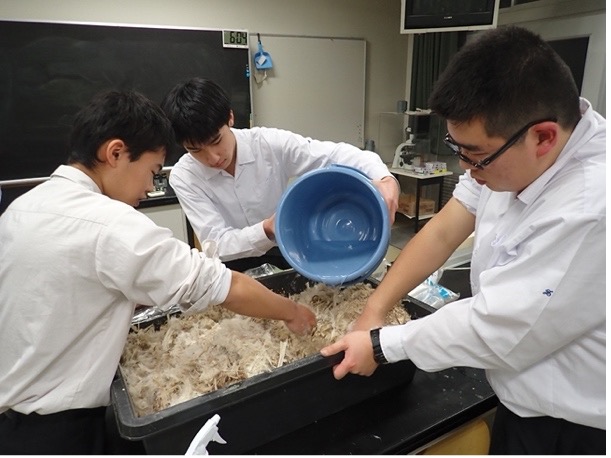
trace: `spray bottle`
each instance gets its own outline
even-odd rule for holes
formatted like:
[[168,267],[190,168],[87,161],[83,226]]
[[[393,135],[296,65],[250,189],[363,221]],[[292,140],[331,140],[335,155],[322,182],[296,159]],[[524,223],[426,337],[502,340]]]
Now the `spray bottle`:
[[214,441],[221,444],[226,444],[226,442],[218,433],[218,429],[217,425],[220,420],[220,416],[216,414],[208,420],[196,435],[190,445],[185,455],[208,455],[208,452],[206,448],[210,441]]

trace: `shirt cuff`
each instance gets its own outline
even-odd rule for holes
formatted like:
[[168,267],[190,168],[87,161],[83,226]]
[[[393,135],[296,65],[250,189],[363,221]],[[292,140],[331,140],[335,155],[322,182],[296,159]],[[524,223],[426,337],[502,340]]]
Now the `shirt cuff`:
[[248,232],[248,237],[249,241],[254,248],[264,254],[268,251],[275,246],[275,242],[269,239],[265,233],[263,226],[263,221],[252,226],[251,227],[252,230]]
[[210,306],[216,305],[224,302],[228,295],[231,287],[232,277],[232,272],[217,258],[209,258],[204,261],[207,265],[204,272],[200,272],[200,275],[206,276],[208,285],[206,290],[202,297],[193,304],[179,304],[179,307],[185,315],[189,315],[203,311]]
[[387,326],[380,329],[379,338],[380,336],[380,345],[386,359],[389,363],[393,363],[404,360],[410,359],[405,349],[406,347],[404,343],[406,338],[412,333],[415,323],[409,322],[401,325]]

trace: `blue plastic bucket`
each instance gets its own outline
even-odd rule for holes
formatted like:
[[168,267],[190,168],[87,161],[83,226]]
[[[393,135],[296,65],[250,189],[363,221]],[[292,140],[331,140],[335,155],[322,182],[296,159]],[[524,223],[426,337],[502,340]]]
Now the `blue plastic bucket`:
[[387,206],[378,190],[364,174],[354,168],[338,165],[308,172],[294,181],[282,196],[276,212],[275,227],[276,242],[287,262],[300,274],[311,280],[334,286],[351,284],[364,280],[374,272],[385,256],[390,238],[390,224]]

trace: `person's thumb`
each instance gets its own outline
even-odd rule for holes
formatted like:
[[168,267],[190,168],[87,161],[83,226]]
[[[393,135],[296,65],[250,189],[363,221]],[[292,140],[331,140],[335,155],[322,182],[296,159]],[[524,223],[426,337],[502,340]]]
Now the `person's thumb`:
[[346,349],[345,345],[344,345],[342,340],[340,340],[323,348],[319,351],[325,357],[333,355],[342,351]]

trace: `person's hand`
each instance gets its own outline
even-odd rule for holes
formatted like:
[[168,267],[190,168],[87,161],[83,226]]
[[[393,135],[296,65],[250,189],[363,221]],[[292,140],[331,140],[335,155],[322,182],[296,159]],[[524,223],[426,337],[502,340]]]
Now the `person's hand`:
[[272,216],[264,220],[263,221],[263,228],[265,233],[269,240],[275,241],[275,212]]
[[391,176],[386,176],[379,180],[373,180],[372,182],[380,192],[387,206],[391,224],[393,224],[395,219],[395,214],[398,209],[398,201],[400,192],[400,188],[396,179]]
[[317,321],[314,313],[308,306],[292,301],[294,305],[295,311],[293,317],[290,319],[285,320],[285,324],[290,331],[298,335],[305,335],[310,334],[316,325]]
[[343,360],[333,368],[334,377],[339,380],[349,373],[365,376],[371,376],[376,369],[378,365],[373,358],[373,350],[369,331],[356,331],[347,334],[336,342],[321,349],[320,353],[324,356],[331,356],[344,350],[345,354]]

